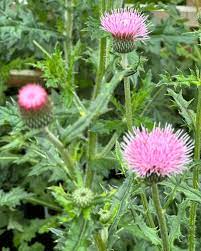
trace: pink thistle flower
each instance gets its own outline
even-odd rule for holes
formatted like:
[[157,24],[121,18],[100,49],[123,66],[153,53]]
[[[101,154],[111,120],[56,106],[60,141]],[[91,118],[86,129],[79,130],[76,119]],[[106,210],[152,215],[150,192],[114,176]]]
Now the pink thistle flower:
[[145,22],[146,22],[147,17],[133,9],[129,9],[125,8],[126,9],[119,9],[111,11],[111,13],[105,13],[101,18],[101,25],[104,30],[112,34],[112,35],[114,39],[114,49],[118,52],[122,53],[126,53],[132,51],[134,48],[135,41],[140,40],[144,40],[148,38],[149,31]]
[[19,106],[24,109],[28,111],[31,110],[39,110],[44,107],[44,106],[48,101],[48,95],[45,89],[41,86],[37,84],[27,84],[19,90],[18,101]]
[[48,95],[46,91],[43,87],[38,84],[28,84],[23,87],[19,90],[18,99],[18,104],[20,109],[21,115],[26,125],[31,128],[39,128],[47,126],[52,120],[52,106],[49,100]]
[[123,155],[128,165],[138,176],[143,177],[148,177],[152,175],[164,177],[180,173],[184,170],[185,166],[191,162],[191,158],[190,157],[192,153],[193,144],[188,134],[184,133],[182,129],[175,132],[171,125],[167,124],[164,128],[158,127],[154,127],[152,131],[148,133],[147,129],[143,128],[140,131],[139,128],[133,128],[133,133],[129,132],[124,136],[122,145],[123,151]]

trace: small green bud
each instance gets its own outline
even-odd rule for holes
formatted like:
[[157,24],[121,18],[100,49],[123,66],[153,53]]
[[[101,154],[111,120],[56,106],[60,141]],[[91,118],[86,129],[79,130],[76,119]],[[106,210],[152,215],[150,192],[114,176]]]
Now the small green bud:
[[99,219],[101,223],[105,224],[111,220],[112,213],[111,212],[107,210],[101,209],[99,213],[100,217]]
[[94,198],[94,195],[92,191],[88,188],[79,188],[75,190],[72,195],[73,202],[74,202],[76,206],[83,208],[89,207],[92,203]]

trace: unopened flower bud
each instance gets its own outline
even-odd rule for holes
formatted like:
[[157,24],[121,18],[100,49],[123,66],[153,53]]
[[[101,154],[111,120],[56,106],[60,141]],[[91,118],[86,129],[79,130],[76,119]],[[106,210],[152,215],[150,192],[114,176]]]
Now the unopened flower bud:
[[30,128],[35,129],[43,128],[53,121],[52,105],[48,97],[48,95],[46,91],[43,87],[38,84],[27,84],[19,90],[18,99],[18,103],[21,115],[25,124]]
[[83,208],[89,207],[92,203],[94,198],[94,195],[92,191],[88,188],[79,188],[75,190],[72,195],[73,201],[74,202],[76,206]]

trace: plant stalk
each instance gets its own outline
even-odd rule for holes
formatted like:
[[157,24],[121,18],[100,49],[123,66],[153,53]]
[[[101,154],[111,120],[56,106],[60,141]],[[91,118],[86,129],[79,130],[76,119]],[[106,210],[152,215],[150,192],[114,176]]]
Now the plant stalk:
[[145,192],[144,192],[140,194],[141,201],[144,209],[145,211],[145,213],[147,224],[150,226],[148,227],[155,228],[155,224],[154,223],[153,218],[149,210],[147,198]]
[[72,49],[72,40],[73,22],[73,14],[74,0],[65,0],[65,4],[64,21],[64,26],[65,32],[64,30],[64,35],[66,38],[64,42],[64,48],[65,60],[67,64],[68,64],[70,60],[70,56]]
[[88,140],[89,140],[88,144],[88,148],[87,159],[88,159],[87,164],[86,176],[85,181],[85,186],[90,188],[92,185],[93,180],[94,176],[93,165],[93,159],[96,154],[97,137],[96,133],[89,131],[88,134]]
[[[130,82],[128,77],[125,77],[124,80],[124,84],[125,102],[126,117],[127,127],[130,132],[131,131],[133,122],[132,119],[132,103],[130,86]],[[147,223],[148,223],[150,227],[155,228],[153,218],[149,210],[149,208],[147,198],[145,192],[143,192],[140,194],[142,203],[146,213]],[[122,54],[122,64],[125,70],[128,65],[127,56],[127,55],[128,54]]]
[[61,208],[54,204],[40,199],[32,197],[27,197],[29,198],[25,198],[25,202],[26,201],[32,204],[42,205],[43,206],[56,211],[61,212],[62,210]]
[[[201,141],[201,86],[198,86],[198,91],[197,106],[196,119],[195,138],[194,158],[195,163],[199,161],[200,161]],[[190,208],[190,212],[189,233],[189,251],[195,251],[196,246],[195,243],[196,222],[196,216],[197,206],[197,202],[193,201]],[[193,187],[194,189],[198,189],[199,187],[199,170],[200,166],[201,165],[197,164],[194,166],[193,173]]]
[[[132,106],[131,95],[130,86],[130,82],[128,77],[125,77],[124,80],[124,86],[125,102],[126,118],[127,126],[129,131],[133,130],[132,129]],[[122,54],[122,64],[124,68],[125,70],[128,64],[127,58],[127,54]]]
[[170,251],[169,241],[168,237],[168,233],[166,221],[163,210],[161,206],[159,195],[158,187],[156,183],[153,183],[151,187],[152,189],[152,196],[153,200],[157,215],[159,225],[160,229],[161,239],[162,239],[163,251]]
[[[99,42],[99,60],[97,73],[96,78],[96,83],[94,89],[93,95],[92,96],[92,100],[94,100],[97,96],[100,90],[101,85],[101,81],[103,77],[105,70],[106,65],[107,51],[107,38],[105,37],[103,38],[101,38]],[[101,0],[100,7],[100,15],[105,12],[106,8],[106,0]]]
[[[92,98],[93,101],[96,98],[99,93],[101,85],[101,81],[103,77],[105,70],[106,64],[107,44],[107,39],[105,38],[101,38],[99,42],[99,59],[98,68],[96,76],[96,82],[93,93]],[[91,187],[93,182],[94,174],[93,167],[91,166],[92,160],[94,157],[96,150],[97,138],[97,134],[89,131],[88,134],[89,138],[88,148],[88,155],[87,159],[88,159],[87,169],[86,173],[85,184],[87,187]],[[100,3],[100,16],[106,9],[106,0],[101,0]]]

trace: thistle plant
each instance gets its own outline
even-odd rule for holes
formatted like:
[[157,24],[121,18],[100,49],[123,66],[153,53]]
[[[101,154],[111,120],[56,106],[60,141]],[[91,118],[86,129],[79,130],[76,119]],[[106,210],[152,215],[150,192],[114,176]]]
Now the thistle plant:
[[158,186],[157,184],[162,178],[164,179],[172,175],[178,174],[183,172],[185,167],[191,160],[193,145],[190,136],[180,130],[175,132],[171,125],[166,125],[166,127],[162,129],[161,127],[154,127],[152,131],[148,132],[145,128],[140,129],[138,128],[133,128],[133,130],[124,136],[124,140],[122,144],[124,158],[131,170],[137,174],[137,176],[147,181],[151,184],[152,192],[152,198],[155,206],[158,219],[163,246],[163,251],[170,251],[171,249],[169,244],[168,229],[166,221],[165,213],[162,208],[159,196]]
[[[107,251],[114,250],[118,251],[133,250],[168,251],[187,250],[187,230],[189,230],[189,251],[196,250],[195,239],[197,203],[201,203],[199,187],[199,173],[201,126],[201,91],[199,85],[197,108],[196,114],[192,109],[190,101],[185,101],[181,93],[174,92],[182,86],[172,83],[176,90],[168,89],[168,93],[179,106],[179,112],[184,118],[189,130],[179,129],[181,123],[185,123],[178,118],[172,121],[172,125],[167,122],[171,120],[167,114],[175,114],[172,108],[168,108],[173,113],[167,113],[167,107],[162,107],[170,98],[163,94],[155,83],[159,74],[153,76],[144,55],[146,50],[153,51],[154,38],[149,45],[150,35],[148,17],[133,8],[112,9],[112,1],[101,0],[88,3],[96,7],[84,6],[82,2],[71,0],[59,1],[62,23],[58,19],[59,31],[62,35],[53,53],[50,48],[34,40],[34,45],[44,53],[45,58],[34,65],[42,71],[43,84],[29,83],[19,89],[16,104],[15,97],[7,107],[0,108],[0,125],[3,125],[7,135],[0,140],[0,162],[5,161],[4,171],[13,166],[25,172],[19,173],[20,187],[14,187],[7,192],[10,184],[6,183],[6,187],[0,190],[0,206],[4,207],[0,215],[4,219],[8,218],[8,229],[14,233],[14,246],[20,250],[41,250],[50,248],[33,243],[38,235],[48,234],[53,241],[54,249],[61,251],[76,251],[87,250]],[[45,214],[39,219],[23,219],[23,209],[27,205],[40,205]],[[95,15],[90,20],[94,29],[86,28],[85,22],[81,25],[77,20],[86,20],[85,15]],[[99,40],[95,43],[89,39],[90,32],[96,33]],[[200,75],[196,77],[189,77],[186,82],[190,79],[200,85]],[[195,143],[189,136],[194,129]],[[193,187],[190,183],[192,178],[191,165],[193,165]],[[190,212],[190,225],[186,222]],[[87,85],[86,90],[82,92],[83,85]],[[192,162],[192,153],[194,149],[194,162]],[[23,201],[23,207],[16,207]],[[18,208],[22,213],[18,215]],[[7,218],[7,211],[11,212]],[[82,11],[77,11],[82,6]],[[14,179],[14,185],[18,184]]]

